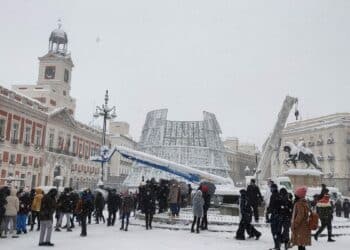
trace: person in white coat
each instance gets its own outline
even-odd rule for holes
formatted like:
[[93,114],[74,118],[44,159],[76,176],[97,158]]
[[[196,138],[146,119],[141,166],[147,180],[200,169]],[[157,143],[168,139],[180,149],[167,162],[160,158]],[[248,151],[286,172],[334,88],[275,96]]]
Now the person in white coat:
[[18,236],[14,234],[13,233],[16,227],[17,220],[16,222],[17,213],[19,210],[19,200],[17,196],[17,190],[15,189],[11,189],[10,194],[6,199],[5,212],[5,216],[3,225],[3,229],[5,233],[2,238],[6,238],[8,233],[12,235],[12,238],[17,238]]

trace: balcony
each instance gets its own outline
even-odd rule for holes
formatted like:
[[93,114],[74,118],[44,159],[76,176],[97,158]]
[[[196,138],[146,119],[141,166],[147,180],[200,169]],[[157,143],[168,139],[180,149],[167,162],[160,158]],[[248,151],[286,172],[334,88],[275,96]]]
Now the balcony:
[[334,144],[335,142],[334,138],[328,138],[327,140],[327,144]]
[[27,162],[23,162],[22,165],[24,167],[28,166],[28,163]]
[[324,144],[323,140],[318,140],[316,144],[318,145],[316,146],[322,146]]
[[34,150],[36,151],[40,151],[42,148],[43,147],[39,144],[35,144],[37,145],[34,145]]
[[328,156],[328,161],[332,161],[335,160],[335,156],[331,155]]
[[0,143],[1,143],[5,142],[5,138],[2,134],[0,137]]
[[14,165],[16,165],[16,161],[15,160],[11,160],[10,159],[9,164]]
[[18,143],[18,139],[14,138],[12,138],[11,141],[12,144],[17,145]]
[[24,141],[23,145],[26,147],[30,147],[30,142],[28,141]]

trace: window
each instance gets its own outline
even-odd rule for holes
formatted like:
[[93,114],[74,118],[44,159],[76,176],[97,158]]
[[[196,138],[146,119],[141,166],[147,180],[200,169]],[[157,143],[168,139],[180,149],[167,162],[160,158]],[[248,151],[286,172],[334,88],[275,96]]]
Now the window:
[[36,146],[40,146],[41,144],[41,129],[39,129],[37,130],[36,131],[35,144]]
[[4,138],[5,134],[5,119],[0,119],[0,139],[3,138]]
[[48,144],[49,150],[53,148],[54,146],[54,130],[52,129],[50,129],[49,136]]
[[10,156],[10,160],[9,163],[14,165],[16,161],[15,160],[15,154],[11,154]]
[[73,140],[72,151],[75,155],[76,149],[76,140]]
[[56,70],[55,66],[47,66],[45,69],[45,79],[54,79],[55,77],[55,70]]
[[22,164],[23,166],[27,166],[28,164],[27,160],[27,156],[24,156],[23,159]]
[[67,84],[69,81],[69,71],[66,69],[65,68],[64,75],[64,80]]
[[25,145],[29,145],[30,143],[31,128],[32,127],[28,126],[25,128],[25,136],[24,143]]
[[19,125],[18,123],[14,123],[13,125],[12,134],[12,143],[17,144],[18,142],[18,133]]

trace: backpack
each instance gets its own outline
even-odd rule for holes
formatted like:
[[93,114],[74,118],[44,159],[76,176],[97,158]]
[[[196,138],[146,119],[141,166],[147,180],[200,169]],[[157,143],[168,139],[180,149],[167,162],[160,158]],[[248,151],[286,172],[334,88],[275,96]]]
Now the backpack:
[[312,230],[317,230],[319,225],[319,218],[318,214],[310,210],[309,218],[308,223],[309,229]]

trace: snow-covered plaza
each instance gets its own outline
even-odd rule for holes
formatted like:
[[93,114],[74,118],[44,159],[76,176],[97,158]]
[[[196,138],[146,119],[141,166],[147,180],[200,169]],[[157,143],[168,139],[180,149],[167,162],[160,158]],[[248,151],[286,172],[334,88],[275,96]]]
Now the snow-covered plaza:
[[[242,250],[269,249],[273,246],[270,229],[266,224],[257,225],[257,229],[262,232],[262,236],[258,241],[251,239],[243,241],[239,241],[234,238],[237,227],[238,218],[233,216],[231,220],[220,224],[216,220],[215,225],[209,225],[209,231],[200,231],[200,234],[190,233],[190,229],[187,213],[185,213],[173,224],[159,223],[155,222],[152,230],[146,230],[144,226],[144,221],[140,219],[132,217],[130,220],[130,225],[127,232],[119,230],[120,222],[118,221],[116,225],[112,227],[107,227],[106,224],[94,224],[88,225],[88,233],[87,237],[80,237],[80,228],[76,226],[72,233],[64,230],[60,232],[53,232],[52,241],[55,245],[53,249],[60,250],[82,249],[87,250],[110,249],[149,250],[173,250],[177,249],[186,250],[194,249],[209,250],[216,249],[225,250],[238,249]],[[333,249],[342,250],[348,249],[348,245],[350,241],[350,221],[336,218],[334,224],[335,243],[327,243],[327,237],[321,237],[317,242],[312,240],[312,246],[306,249]],[[9,250],[22,249],[38,249],[38,242],[39,234],[36,230],[20,236],[16,239],[9,238],[0,240],[1,249]],[[219,216],[210,216],[209,219],[220,220]]]

